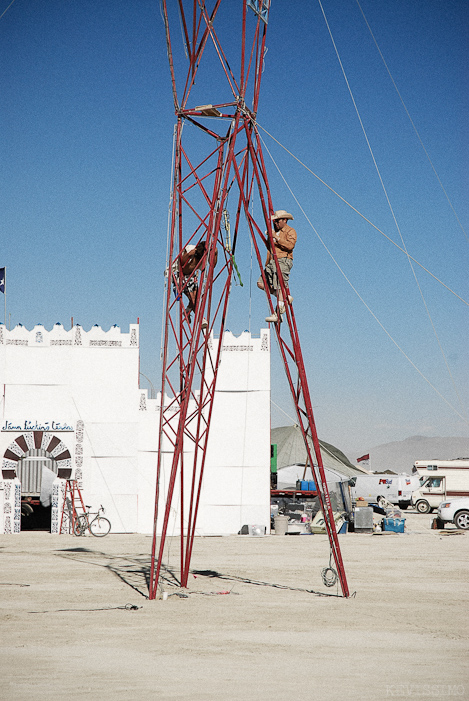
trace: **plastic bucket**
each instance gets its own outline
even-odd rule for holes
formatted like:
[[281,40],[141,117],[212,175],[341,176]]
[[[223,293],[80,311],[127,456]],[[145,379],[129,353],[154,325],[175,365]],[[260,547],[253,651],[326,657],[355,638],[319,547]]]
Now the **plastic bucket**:
[[288,530],[288,517],[283,515],[279,515],[274,517],[274,521],[275,535],[285,535]]

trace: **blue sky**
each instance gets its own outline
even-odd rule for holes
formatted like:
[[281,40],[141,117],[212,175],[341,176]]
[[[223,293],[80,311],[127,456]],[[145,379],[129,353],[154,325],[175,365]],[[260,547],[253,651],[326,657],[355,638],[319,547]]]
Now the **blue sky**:
[[[0,19],[1,225],[0,267],[7,266],[7,310],[13,324],[69,325],[71,317],[86,329],[97,323],[105,329],[116,323],[125,331],[139,316],[141,324],[141,368],[157,388],[160,383],[159,353],[174,115],[163,25],[158,1],[16,0]],[[416,275],[451,372],[451,378],[406,256],[329,191],[268,136],[263,138],[289,188],[265,152],[274,206],[293,212],[299,237],[291,285],[319,434],[354,458],[379,444],[416,435],[469,436],[468,414],[468,307],[416,265]],[[390,70],[461,223],[455,218],[385,69],[355,0],[323,0],[323,6],[408,252],[459,295],[468,301],[468,89],[466,53],[469,9],[465,1],[364,0],[360,3]],[[395,242],[403,246],[367,147],[318,2],[272,0],[258,123]],[[257,336],[267,310],[264,296],[252,286],[259,272],[252,268],[248,237],[239,246],[237,257],[245,286],[233,288],[228,326],[236,335],[248,327]],[[272,400],[293,417],[293,411],[276,348],[272,352]],[[395,341],[444,399],[437,394],[402,354],[353,291],[310,226],[308,218],[354,287]],[[233,0],[224,5],[228,49],[236,50],[229,30],[237,5]],[[179,26],[173,28],[178,67],[185,68]],[[208,78],[199,80],[198,94],[215,103]],[[273,426],[291,422],[273,405]],[[0,3],[0,16],[10,2]]]

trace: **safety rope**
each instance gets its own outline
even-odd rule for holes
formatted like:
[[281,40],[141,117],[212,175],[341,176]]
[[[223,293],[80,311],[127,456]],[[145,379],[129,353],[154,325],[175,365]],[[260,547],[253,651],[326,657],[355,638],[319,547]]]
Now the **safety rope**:
[[362,8],[358,0],[356,0],[357,4],[365,22],[381,58],[394,87],[415,133],[426,156],[451,209],[458,223],[466,238],[469,242],[469,238],[456,212],[444,186],[439,176],[427,150],[423,142],[412,118],[410,114],[389,68],[382,52],[378,44]]
[[[261,129],[274,141],[312,175],[358,215],[397,248],[402,252],[407,253],[404,249],[377,226],[335,190],[285,146],[257,121],[255,126]],[[469,306],[469,302],[465,300],[416,259],[409,254],[406,255],[415,263],[419,266],[437,282],[466,305]]]
[[29,614],[39,614],[61,612],[94,612],[101,611],[122,610],[133,611],[138,610],[144,608],[134,604],[128,603],[121,606],[112,606],[86,609],[82,608],[61,609],[38,611],[30,611]]
[[0,16],[0,20],[2,18],[13,4],[15,1],[16,0],[12,0],[10,3]]
[[338,576],[337,572],[331,565],[331,560],[329,566],[321,570],[321,574],[323,582],[326,587],[331,587],[335,585],[338,580]]
[[307,221],[315,233],[324,248],[346,281],[355,293],[365,307],[388,337],[396,347],[417,372],[438,395],[464,422],[469,423],[468,419],[457,410],[441,393],[431,382],[415,364],[391,335],[380,321],[353,284],[339,264],[314,226],[289,185],[279,167],[261,136],[259,135],[264,146],[286,186]]
[[238,278],[239,286],[244,287],[242,280],[232,249],[231,244],[231,234],[230,230],[229,211],[225,208],[222,214],[222,224],[226,231],[225,249],[228,254],[230,258],[230,261],[236,273]]
[[244,286],[241,278],[241,274],[240,273],[233,253],[230,254],[231,261],[235,270],[239,281],[239,285],[242,287]]
[[[170,194],[168,205],[167,230],[165,269],[168,273],[164,276],[162,300],[163,298],[162,311],[160,353],[160,360],[163,360],[163,349],[165,334],[165,330],[166,310],[164,301],[166,297],[167,287],[170,283],[169,258],[169,254],[171,230],[172,202],[175,195],[174,190],[174,182],[173,177],[175,160],[177,125],[175,125],[173,131],[172,159],[171,162],[171,177],[169,190]],[[184,128],[184,121],[181,126],[181,130]]]
[[367,145],[384,194],[391,214],[412,272],[415,281],[436,339],[445,364],[454,390],[459,402],[465,421],[469,423],[462,400],[458,391],[442,345],[435,326],[428,306],[405,243],[404,238],[391,202],[372,147],[353,93],[348,79],[336,44],[331,31],[321,0],[318,0],[336,55],[344,78]]

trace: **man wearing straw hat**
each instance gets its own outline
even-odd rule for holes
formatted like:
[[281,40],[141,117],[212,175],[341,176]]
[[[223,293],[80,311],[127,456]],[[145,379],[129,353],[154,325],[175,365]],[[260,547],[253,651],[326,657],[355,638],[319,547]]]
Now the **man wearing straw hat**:
[[[284,210],[277,210],[271,217],[274,227],[273,237],[275,250],[277,255],[279,266],[285,286],[288,291],[288,282],[291,269],[293,265],[293,251],[297,238],[296,230],[286,224],[288,220],[293,220],[293,216]],[[278,312],[282,315],[285,311],[285,305],[281,288],[278,279],[277,270],[272,252],[268,250],[265,268],[265,274],[271,294],[275,294],[278,299]],[[266,322],[276,323],[279,319],[278,314],[275,312],[266,318]],[[264,284],[261,276],[256,284],[260,289],[264,289]],[[293,297],[289,295],[287,300],[290,305],[293,301]]]

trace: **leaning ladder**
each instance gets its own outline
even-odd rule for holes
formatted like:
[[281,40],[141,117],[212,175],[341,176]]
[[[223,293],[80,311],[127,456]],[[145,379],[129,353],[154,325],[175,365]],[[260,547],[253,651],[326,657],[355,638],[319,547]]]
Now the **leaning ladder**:
[[71,533],[75,534],[75,525],[78,516],[77,511],[77,506],[82,508],[83,513],[86,511],[82,495],[76,480],[66,480],[64,499],[62,507],[61,518],[59,533],[62,533],[62,528],[64,520],[64,515],[67,511],[69,519],[69,533],[70,531],[70,524],[71,526]]

